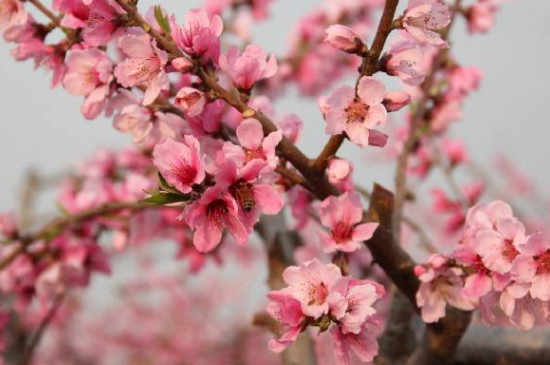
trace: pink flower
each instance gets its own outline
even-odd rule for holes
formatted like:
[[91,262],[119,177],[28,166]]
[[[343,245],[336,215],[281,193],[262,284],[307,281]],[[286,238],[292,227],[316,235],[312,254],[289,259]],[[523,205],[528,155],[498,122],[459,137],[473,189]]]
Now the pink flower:
[[189,58],[183,57],[174,58],[171,62],[172,67],[178,71],[182,73],[187,73],[191,71],[193,67],[193,63]]
[[238,204],[229,192],[225,191],[219,186],[215,186],[207,189],[203,194],[199,200],[187,206],[183,214],[185,221],[194,232],[193,243],[198,251],[205,253],[213,250],[218,246],[222,238],[222,233],[226,228],[238,244],[244,244],[248,241],[248,237],[252,230],[252,227],[247,227],[240,221]]
[[462,277],[463,273],[461,269],[447,265],[449,259],[439,254],[435,254],[430,257],[427,268],[416,266],[415,273],[421,282],[420,287],[416,295],[417,304],[421,309],[421,315],[424,322],[429,323],[437,322],[441,318],[445,317],[447,303],[457,308],[465,310],[470,310],[474,309],[474,304],[468,299],[461,295],[461,290],[463,283]]
[[275,150],[282,138],[282,131],[278,130],[270,133],[264,138],[264,134],[263,129],[259,121],[253,118],[249,118],[242,121],[236,131],[237,137],[241,147],[226,144],[224,147],[225,157],[234,160],[239,166],[256,159],[268,161],[268,167],[275,168],[279,158],[275,155]]
[[89,15],[89,7],[81,0],[55,0],[53,3],[54,8],[64,14],[61,20],[61,25],[70,29],[75,29],[82,28],[86,25],[86,21]]
[[489,269],[497,272],[501,274],[505,274],[509,272],[516,257],[520,254],[521,248],[526,238],[524,225],[516,219],[510,218],[506,218],[497,220],[495,228],[479,231],[476,235],[472,244],[477,252],[480,256],[485,266]]
[[105,44],[112,38],[115,32],[119,29],[122,24],[118,19],[123,12],[117,5],[114,5],[107,0],[92,0],[89,6],[89,14],[84,27],[81,32],[82,37],[87,44],[93,47]]
[[231,77],[235,86],[242,90],[250,90],[257,81],[272,77],[277,71],[277,62],[274,54],[266,61],[267,55],[265,51],[259,47],[254,45],[248,45],[243,53],[239,55],[239,50],[236,46],[232,46],[226,54],[222,54],[219,59],[220,68]]
[[352,178],[353,165],[347,160],[338,158],[330,158],[327,170],[327,175],[330,182],[338,187],[341,191],[354,191],[354,186]]
[[329,312],[329,294],[332,287],[342,276],[339,268],[333,264],[322,264],[318,259],[314,259],[303,264],[299,267],[295,266],[288,267],[283,273],[283,280],[289,285],[283,291],[291,295],[299,301],[304,314],[316,319]]
[[149,109],[137,104],[131,104],[124,107],[114,118],[113,124],[116,129],[122,132],[128,132],[132,134],[135,143],[140,143],[144,142],[151,131],[153,127],[152,118],[152,114]]
[[351,333],[359,335],[368,319],[373,316],[376,312],[373,306],[384,294],[384,288],[377,283],[367,280],[357,280],[350,277],[343,277],[335,284],[331,290],[341,295],[341,297],[333,296],[333,302],[331,306],[331,315],[338,320],[338,325],[342,334],[346,334]]
[[452,168],[458,165],[467,161],[468,159],[467,153],[466,153],[463,141],[458,139],[454,140],[447,139],[443,139],[441,148],[443,153],[445,154],[449,161]]
[[350,365],[350,354],[353,353],[359,358],[361,362],[372,362],[374,358],[378,353],[378,344],[376,339],[378,334],[380,333],[380,328],[377,322],[366,322],[362,327],[360,334],[348,333],[346,334],[342,333],[339,327],[333,327],[330,332],[332,337],[334,353],[335,353],[337,365]]
[[478,0],[468,8],[466,13],[466,17],[468,21],[468,31],[472,33],[484,33],[490,30],[494,26],[495,20],[495,14],[499,9],[499,5],[502,0]]
[[24,25],[27,21],[28,15],[26,11],[19,0],[0,0],[0,30],[4,30],[11,27],[18,25]]
[[338,24],[335,24],[328,27],[325,31],[325,36],[324,41],[334,47],[345,52],[352,53],[356,53],[364,51],[364,45],[359,36],[349,27]]
[[361,77],[356,95],[353,88],[346,86],[340,87],[333,91],[329,98],[326,101],[326,113],[325,117],[327,125],[325,130],[329,134],[336,135],[345,132],[352,142],[363,148],[371,144],[377,145],[373,139],[379,132],[373,130],[374,127],[385,124],[387,117],[387,112],[382,103],[385,93],[385,88],[383,84],[372,77]]
[[297,115],[293,114],[284,114],[279,124],[280,129],[281,129],[284,136],[289,139],[292,143],[296,143],[299,139],[303,125],[302,121]]
[[533,298],[545,301],[550,300],[550,242],[541,232],[530,236],[521,249],[521,254],[514,263],[512,270],[514,279],[523,283],[530,283],[530,293]]
[[386,60],[385,65],[388,74],[396,76],[400,78],[405,83],[412,86],[417,86],[421,84],[425,77],[425,70],[424,53],[421,48],[420,49],[416,43],[405,37],[401,37],[394,41],[385,57]]
[[111,98],[111,107],[120,110],[115,116],[113,126],[119,131],[132,134],[134,143],[148,146],[167,138],[172,139],[177,139],[181,137],[181,133],[184,123],[183,119],[176,115],[171,113],[165,113],[158,111],[154,113],[147,107],[142,106],[141,99],[131,92],[124,89],[118,89],[119,94],[116,99]]
[[63,79],[63,85],[70,94],[86,96],[82,109],[83,114],[89,119],[95,118],[104,107],[109,92],[110,84],[113,78],[112,71],[114,64],[105,53],[97,49],[89,49],[85,50],[75,50],[70,53],[66,60],[67,70]]
[[205,179],[205,173],[200,152],[200,146],[198,140],[194,137],[190,135],[185,135],[182,143],[168,139],[163,142],[156,145],[153,154],[153,162],[167,182],[183,193],[188,195],[193,189],[193,185],[199,184]]
[[450,101],[461,100],[465,97],[472,91],[478,89],[483,75],[480,69],[476,67],[454,67],[449,75],[449,88],[445,95],[446,100]]
[[210,19],[204,10],[195,9],[188,12],[185,17],[184,25],[181,27],[171,20],[172,35],[176,44],[188,54],[193,56],[200,57],[202,61],[206,62],[210,61],[216,63],[218,60],[220,52],[220,38],[223,28],[223,21],[219,16],[215,15]]
[[229,191],[239,206],[240,210],[241,220],[251,227],[256,223],[260,212],[271,215],[279,213],[285,203],[282,195],[273,184],[261,183],[258,179],[259,175],[262,170],[267,164],[265,160],[256,159],[239,168],[235,161],[229,160],[225,161],[216,175],[216,182],[225,189]]
[[362,242],[371,238],[379,223],[359,223],[362,221],[363,211],[359,196],[355,193],[347,193],[347,192],[337,197],[332,196],[325,199],[322,203],[319,210],[320,219],[323,226],[330,228],[331,234],[321,233],[323,243],[325,247],[325,252],[333,252],[337,251],[348,252],[356,251],[362,247]]
[[56,238],[50,245],[55,252],[60,256],[59,261],[50,266],[44,271],[40,275],[37,279],[36,288],[38,296],[43,299],[52,299],[55,295],[63,293],[67,289],[72,286],[87,286],[90,280],[91,272],[100,272],[107,275],[111,273],[107,257],[100,246],[88,239],[82,239],[65,235]]
[[296,340],[299,334],[302,330],[305,318],[306,318],[301,309],[301,303],[291,295],[282,291],[272,291],[267,294],[269,301],[267,308],[268,314],[272,316],[276,321],[282,325],[285,331],[279,339],[270,341],[269,348],[272,352],[280,353]]
[[475,235],[481,230],[487,229],[491,230],[495,227],[497,227],[499,220],[514,219],[513,213],[511,207],[507,204],[501,201],[494,201],[487,204],[479,204],[469,209],[466,218],[466,224],[463,236],[463,240],[467,243],[475,239]]
[[175,103],[183,109],[188,117],[193,117],[201,114],[204,108],[206,103],[206,99],[201,91],[198,90],[191,87],[184,87],[179,90],[175,97]]
[[143,101],[143,105],[149,105],[155,100],[162,90],[168,90],[169,86],[169,81],[164,68],[168,59],[167,53],[156,46],[156,41],[151,39],[147,34],[140,35],[125,35],[119,39],[118,44],[121,51],[129,57],[117,65],[115,72],[116,80],[125,87],[139,86],[143,86],[147,87]]
[[[9,266],[0,271],[0,288],[3,293],[14,293],[18,295],[23,304],[27,304],[32,298],[35,289],[36,271],[37,271],[30,256],[25,254],[16,257]],[[0,256],[3,259],[11,254],[19,246],[15,244],[3,248],[0,252]]]
[[440,47],[446,46],[447,42],[443,40],[438,32],[442,30],[449,25],[451,20],[448,6],[438,0],[410,0],[408,7],[403,17],[403,26],[410,35],[420,42],[429,44]]
[[17,220],[15,214],[10,212],[11,213],[0,213],[0,234],[6,238],[15,238],[17,234],[18,230],[17,225]]
[[112,69],[114,64],[103,51],[95,49],[90,49],[86,50],[76,50],[71,52],[67,58],[66,63],[68,68],[64,78],[63,83],[68,92],[74,95],[88,95],[99,86],[109,83],[112,78]]

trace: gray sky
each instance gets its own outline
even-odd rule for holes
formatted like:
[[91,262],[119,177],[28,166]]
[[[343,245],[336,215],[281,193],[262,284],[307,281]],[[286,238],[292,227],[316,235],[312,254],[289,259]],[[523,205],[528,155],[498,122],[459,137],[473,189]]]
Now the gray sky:
[[[545,155],[548,150],[548,137],[549,131],[546,107],[550,93],[550,53],[548,40],[550,36],[550,1],[534,0],[511,0],[503,5],[495,29],[487,35],[467,36],[462,20],[456,28],[452,37],[456,45],[455,53],[463,65],[477,65],[485,74],[481,89],[466,102],[465,118],[453,128],[453,136],[464,136],[472,155],[484,162],[489,160],[496,151],[503,151],[537,181],[544,191],[549,175]],[[34,167],[45,173],[54,173],[71,166],[80,159],[87,156],[98,146],[122,146],[131,142],[127,135],[122,135],[113,129],[109,120],[84,121],[79,112],[81,98],[71,96],[62,89],[50,90],[48,78],[41,69],[34,71],[31,62],[16,63],[8,54],[11,45],[0,42],[0,78],[3,86],[0,90],[0,104],[3,121],[2,142],[0,146],[0,163],[4,177],[0,180],[0,212],[15,207],[22,176],[28,167]],[[268,50],[279,53],[284,50],[287,37],[286,30],[313,5],[321,1],[304,0],[300,1],[277,0],[273,8],[273,20],[256,28],[255,41]],[[280,113],[294,112],[302,117],[305,123],[305,132],[300,146],[312,157],[322,148],[317,142],[325,139],[323,123],[314,101],[290,97],[278,103],[277,108]],[[390,182],[390,169],[379,170],[366,167],[368,171],[358,172],[358,180]],[[164,7],[182,17],[186,9],[201,3],[197,1],[186,2],[187,6],[182,6],[180,1],[169,0],[162,2]],[[358,158],[360,150],[347,145],[344,152],[347,157]],[[142,10],[155,2],[142,0],[139,4]]]

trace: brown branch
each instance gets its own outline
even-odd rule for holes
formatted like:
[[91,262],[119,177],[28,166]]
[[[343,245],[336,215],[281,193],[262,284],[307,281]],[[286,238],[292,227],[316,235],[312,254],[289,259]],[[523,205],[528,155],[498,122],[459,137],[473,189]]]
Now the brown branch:
[[392,228],[392,217],[394,209],[394,201],[393,194],[378,184],[375,184],[371,195],[370,206],[367,215],[369,221],[376,222],[380,224],[373,237],[365,243],[370,250],[375,261],[385,272],[388,276],[416,308],[415,296],[419,286],[419,282],[413,271],[415,263],[409,255],[399,246],[398,241],[395,240]]
[[55,26],[60,27],[61,27],[61,16],[57,16],[38,0],[28,0],[28,2],[32,4],[34,6],[55,24]]
[[77,32],[68,28],[61,26],[61,22],[62,16],[60,15],[56,15],[51,11],[43,4],[38,0],[26,0],[30,3],[48,18],[52,21],[47,27],[48,31],[54,30],[57,26],[63,33],[71,39],[77,39]]
[[305,188],[311,192],[313,192],[313,189],[309,183],[301,176],[291,171],[284,167],[279,165],[275,168],[275,172],[276,172],[280,175],[288,180],[295,185],[300,185]]
[[27,365],[31,363],[34,353],[42,338],[48,327],[54,318],[63,301],[65,294],[60,294],[55,297],[51,307],[43,320],[42,320],[37,329],[30,339],[28,344],[25,349],[23,357],[19,365]]
[[337,152],[343,143],[345,139],[345,135],[343,133],[338,135],[332,135],[327,142],[323,148],[321,152],[315,160],[312,167],[315,170],[324,173],[328,165],[329,159],[335,156]]
[[400,291],[393,288],[392,293],[392,300],[384,333],[379,339],[379,354],[375,359],[375,365],[398,365],[403,364],[414,350],[416,345],[416,340],[414,330],[412,326],[411,321],[415,313],[414,307],[408,299]]
[[400,0],[386,0],[383,11],[373,43],[365,58],[364,58],[361,72],[361,76],[369,76],[374,74],[378,66],[378,62],[388,36],[393,28],[394,15]]
[[[77,213],[67,217],[61,217],[53,220],[34,233],[19,236],[13,243],[19,245],[13,251],[0,262],[0,271],[8,266],[17,256],[25,251],[27,246],[41,239],[49,240],[62,232],[70,226],[80,224],[90,219],[114,213],[122,210],[137,211],[146,209],[165,208],[162,206],[157,206],[139,203],[140,202],[125,202],[121,203],[109,203]],[[10,244],[8,242],[3,244]]]
[[457,350],[456,356],[452,363],[454,365],[492,365],[496,364],[505,365],[520,365],[529,364],[534,365],[539,364],[541,365],[550,363],[550,331],[546,328],[535,328],[528,331],[524,331],[512,328],[495,327],[491,327],[479,325],[473,325],[464,337]]
[[467,329],[471,319],[472,312],[461,311],[455,308],[448,308],[446,317],[442,318],[439,322],[427,325],[422,344],[415,351],[407,363],[410,365],[443,365],[448,364],[452,361],[460,341]]

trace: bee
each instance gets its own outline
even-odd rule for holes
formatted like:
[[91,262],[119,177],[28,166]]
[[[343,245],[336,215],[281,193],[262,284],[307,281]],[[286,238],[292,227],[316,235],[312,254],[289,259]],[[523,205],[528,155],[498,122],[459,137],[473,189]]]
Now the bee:
[[245,212],[250,212],[254,208],[256,204],[251,184],[245,183],[241,183],[235,187],[234,192],[235,197],[239,204]]

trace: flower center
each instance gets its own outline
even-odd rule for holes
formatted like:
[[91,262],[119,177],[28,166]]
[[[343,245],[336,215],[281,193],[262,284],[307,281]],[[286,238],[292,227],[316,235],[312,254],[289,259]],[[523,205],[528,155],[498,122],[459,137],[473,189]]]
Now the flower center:
[[208,218],[214,222],[217,226],[221,226],[223,218],[229,211],[226,204],[223,200],[220,199],[212,201],[208,206],[207,209],[207,214]]
[[476,261],[472,264],[472,268],[476,271],[475,272],[483,274],[488,275],[490,274],[490,270],[487,268],[485,266],[482,261],[481,257],[478,255],[475,260]]
[[169,169],[170,173],[176,177],[178,181],[185,185],[191,185],[193,184],[198,172],[197,168],[188,163],[187,159],[181,159],[173,164],[170,164]]
[[362,123],[365,119],[367,115],[368,110],[368,106],[362,102],[358,100],[354,100],[348,107],[345,111],[347,115],[347,123]]
[[157,58],[152,54],[151,56],[147,58],[137,59],[135,64],[136,70],[134,76],[138,83],[148,83],[155,75],[160,68],[160,63]]
[[262,147],[260,147],[254,150],[243,148],[245,153],[246,161],[247,162],[248,162],[254,159],[265,159],[265,156]]
[[511,262],[512,262],[519,253],[514,246],[511,240],[505,240],[504,245],[502,249],[502,255],[506,258]]
[[536,257],[535,258],[537,269],[537,275],[540,274],[546,274],[550,273],[550,250],[548,250],[541,255]]
[[333,239],[338,243],[344,243],[350,240],[353,231],[353,227],[350,225],[344,222],[339,221],[333,229],[332,232]]
[[319,283],[321,284],[317,285],[310,284],[309,289],[309,299],[308,305],[319,305],[324,303],[328,295],[328,290],[324,283]]

